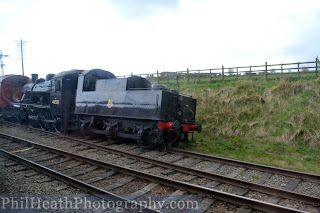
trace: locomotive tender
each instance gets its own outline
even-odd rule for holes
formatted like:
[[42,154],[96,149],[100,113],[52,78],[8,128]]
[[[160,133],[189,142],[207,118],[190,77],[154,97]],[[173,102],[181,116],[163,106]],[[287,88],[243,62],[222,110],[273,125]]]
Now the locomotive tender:
[[[13,84],[5,90],[15,91],[3,93],[7,96],[0,95],[0,109],[4,118],[13,120],[36,127],[59,132],[64,132],[72,130],[79,130],[84,133],[106,135],[109,141],[117,142],[124,138],[137,140],[142,147],[151,148],[157,145],[164,147],[188,141],[188,134],[196,131],[201,132],[201,124],[195,125],[196,101],[193,97],[182,95],[175,89],[167,89],[165,85],[152,84],[144,78],[137,76],[132,76],[128,78],[117,78],[110,72],[99,69],[91,70],[74,70],[61,72],[56,75],[49,74],[46,79],[37,79],[37,75],[32,75],[32,82],[25,76],[11,76],[11,78],[19,79],[20,84]],[[12,101],[4,107],[1,104],[2,97],[8,97]],[[0,88],[2,95],[4,88],[1,83]],[[15,93],[19,100],[11,98]]]

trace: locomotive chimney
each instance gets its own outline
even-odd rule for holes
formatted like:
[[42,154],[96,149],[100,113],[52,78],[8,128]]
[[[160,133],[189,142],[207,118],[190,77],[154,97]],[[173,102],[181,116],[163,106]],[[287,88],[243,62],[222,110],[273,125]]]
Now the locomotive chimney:
[[55,75],[56,74],[47,74],[46,77],[46,81],[48,81],[52,79]]
[[35,83],[35,82],[38,78],[38,74],[31,74],[32,78],[32,82]]

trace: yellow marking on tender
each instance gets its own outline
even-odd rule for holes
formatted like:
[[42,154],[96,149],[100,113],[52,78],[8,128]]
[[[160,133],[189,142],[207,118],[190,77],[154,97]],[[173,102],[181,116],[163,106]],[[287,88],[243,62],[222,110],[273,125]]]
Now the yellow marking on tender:
[[57,105],[58,103],[59,105],[59,100],[52,100],[52,103]]
[[14,153],[27,151],[35,147],[33,146],[31,147],[29,147],[24,149],[12,151],[11,153]]

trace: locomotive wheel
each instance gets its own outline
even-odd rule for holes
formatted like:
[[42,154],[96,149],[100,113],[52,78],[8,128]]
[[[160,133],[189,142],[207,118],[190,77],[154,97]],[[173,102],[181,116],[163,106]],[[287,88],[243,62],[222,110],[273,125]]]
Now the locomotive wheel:
[[19,120],[19,124],[26,125],[28,125],[28,123],[27,119],[20,118]]
[[31,119],[29,117],[28,121],[28,125],[31,127],[36,128],[40,128],[40,125],[38,121],[39,120]]
[[54,130],[58,133],[60,134],[62,129],[62,120],[60,116],[54,116],[54,121],[52,125]]
[[52,128],[52,124],[48,122],[42,121],[46,118],[43,116],[42,116],[39,122],[41,130],[42,129],[43,130],[50,131]]
[[51,123],[46,122],[42,121],[38,122],[40,123],[40,128],[43,130],[49,131],[53,128],[52,127]]

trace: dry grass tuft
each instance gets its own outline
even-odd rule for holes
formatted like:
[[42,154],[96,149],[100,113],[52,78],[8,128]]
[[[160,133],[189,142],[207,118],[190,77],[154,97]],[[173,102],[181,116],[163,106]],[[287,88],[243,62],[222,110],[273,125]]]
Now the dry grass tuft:
[[293,83],[283,80],[277,86],[263,88],[259,83],[252,81],[238,81],[235,87],[225,87],[218,90],[210,89],[203,89],[199,92],[186,91],[192,93],[196,97],[198,102],[197,109],[197,118],[199,122],[206,124],[207,128],[205,131],[209,134],[221,134],[232,137],[257,138],[262,138],[269,140],[289,142],[298,141],[304,141],[313,146],[320,146],[320,107],[319,103],[320,89],[320,79],[315,81],[306,83]]

